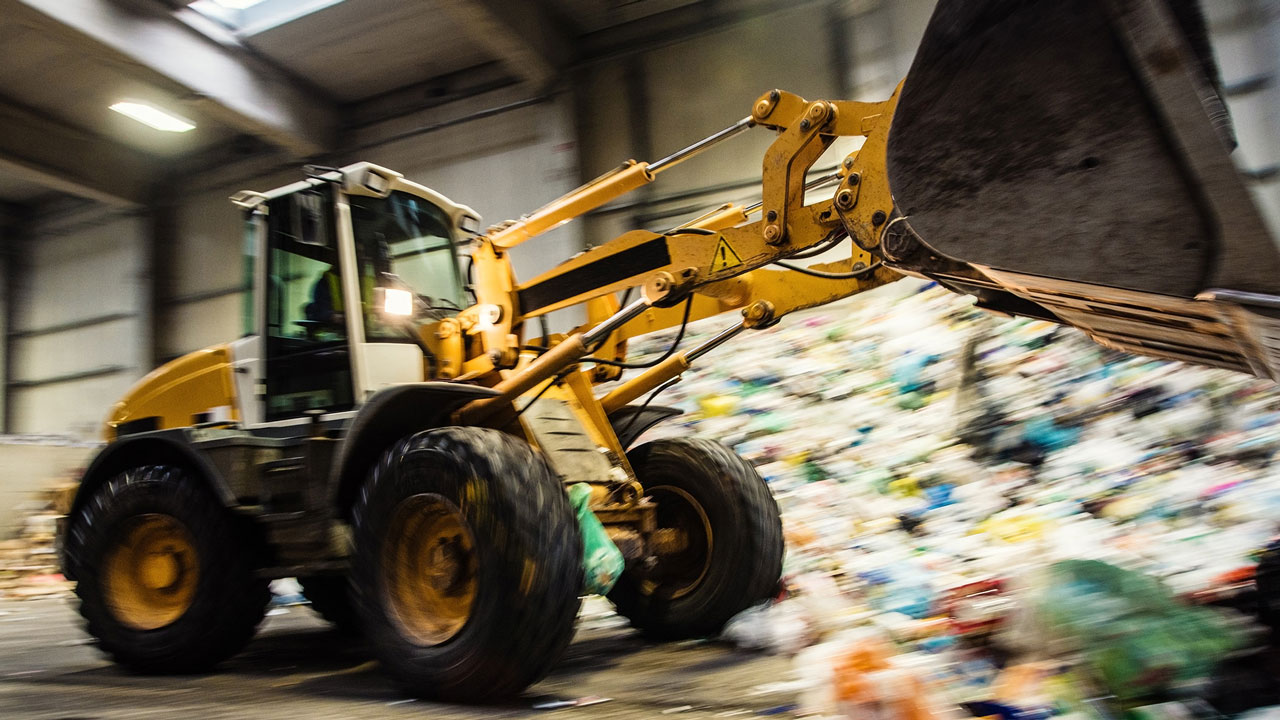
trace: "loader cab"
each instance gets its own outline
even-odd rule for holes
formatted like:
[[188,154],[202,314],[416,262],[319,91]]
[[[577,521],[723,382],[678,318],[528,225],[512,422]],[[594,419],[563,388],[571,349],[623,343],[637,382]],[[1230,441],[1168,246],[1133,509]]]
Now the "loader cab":
[[472,303],[459,260],[470,230],[479,224],[474,212],[383,168],[361,163],[262,195],[241,194],[232,199],[246,209],[247,266],[252,269],[254,291],[246,304],[246,336],[233,345],[237,405],[245,425],[293,425],[317,410],[336,420],[351,412],[371,394],[386,386],[430,379],[431,358],[427,340],[438,321],[456,314]]

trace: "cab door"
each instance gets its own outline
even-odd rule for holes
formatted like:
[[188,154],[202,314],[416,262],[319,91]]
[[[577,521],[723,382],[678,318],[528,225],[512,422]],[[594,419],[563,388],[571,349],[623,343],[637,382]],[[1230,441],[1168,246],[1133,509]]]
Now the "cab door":
[[267,217],[265,205],[244,203],[246,214],[244,220],[244,272],[246,292],[242,299],[242,337],[230,344],[234,387],[240,423],[251,426],[263,423],[263,405],[265,398],[265,386],[263,380],[264,357],[262,331],[265,315],[262,303],[265,272],[261,259],[266,245]]
[[268,200],[265,305],[264,420],[269,423],[298,417],[317,409],[332,413],[354,408],[353,379],[347,313],[344,306],[343,259],[335,226],[334,187],[326,183]]

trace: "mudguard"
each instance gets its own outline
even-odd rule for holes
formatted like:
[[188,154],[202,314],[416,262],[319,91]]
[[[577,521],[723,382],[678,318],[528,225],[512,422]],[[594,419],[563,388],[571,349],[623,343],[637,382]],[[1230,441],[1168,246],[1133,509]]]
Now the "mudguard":
[[627,449],[647,430],[666,419],[682,414],[681,410],[671,407],[650,405],[645,407],[633,406],[625,406],[612,413],[608,417],[622,447]]
[[[67,516],[74,518],[83,506],[105,482],[128,468],[142,465],[173,464],[191,468],[215,493],[227,507],[236,505],[236,497],[221,474],[209,459],[192,447],[186,428],[179,428],[126,435],[110,443],[101,449],[84,472]],[[65,572],[71,570],[63,556],[60,560]]]
[[334,464],[330,484],[333,500],[342,513],[349,508],[369,470],[384,450],[397,440],[414,432],[447,424],[450,413],[468,402],[497,395],[496,391],[486,387],[459,383],[425,382],[392,386],[376,393],[359,410],[348,429]]

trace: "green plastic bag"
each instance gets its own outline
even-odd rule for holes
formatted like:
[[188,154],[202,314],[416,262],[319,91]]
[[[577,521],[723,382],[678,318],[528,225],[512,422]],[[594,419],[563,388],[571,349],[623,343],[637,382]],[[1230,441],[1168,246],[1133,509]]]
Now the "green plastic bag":
[[578,483],[569,488],[568,494],[578,519],[584,546],[583,560],[584,578],[584,586],[587,593],[605,595],[610,591],[624,570],[625,563],[622,553],[610,539],[604,527],[590,509],[591,486],[586,483]]
[[1206,682],[1226,655],[1246,644],[1247,636],[1212,609],[1181,604],[1164,584],[1154,578],[1095,560],[1064,560],[1047,568],[1048,585],[1043,592],[1039,616],[1053,638],[1072,638],[1097,678],[1124,703],[1158,695],[1172,688]]

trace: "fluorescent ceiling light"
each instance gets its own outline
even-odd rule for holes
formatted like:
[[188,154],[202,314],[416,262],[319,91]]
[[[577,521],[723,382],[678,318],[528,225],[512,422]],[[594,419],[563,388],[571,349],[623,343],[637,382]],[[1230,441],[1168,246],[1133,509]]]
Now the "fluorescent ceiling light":
[[110,106],[110,109],[115,111],[160,131],[180,133],[190,131],[196,127],[193,123],[147,104],[135,102],[118,102]]
[[228,9],[237,10],[242,10],[258,4],[264,0],[213,0],[214,3]]

